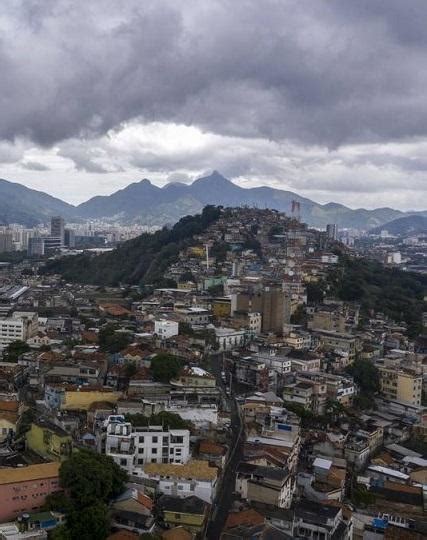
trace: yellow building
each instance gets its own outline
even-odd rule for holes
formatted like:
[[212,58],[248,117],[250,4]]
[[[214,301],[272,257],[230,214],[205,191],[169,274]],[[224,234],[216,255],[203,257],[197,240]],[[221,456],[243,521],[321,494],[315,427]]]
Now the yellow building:
[[413,370],[404,368],[399,366],[387,365],[378,365],[380,376],[380,389],[384,398],[388,399],[401,401],[413,405],[420,406],[422,395],[422,375],[417,373]]
[[121,392],[116,392],[110,389],[106,388],[82,387],[77,387],[73,388],[65,388],[64,395],[61,405],[61,409],[66,410],[88,410],[93,403],[98,402],[106,402],[115,404],[122,395]]
[[27,448],[33,451],[42,457],[46,459],[57,461],[62,461],[68,458],[72,451],[72,437],[65,430],[48,420],[42,418],[32,422],[30,429],[26,435]]
[[163,520],[168,527],[176,527],[181,526],[195,534],[203,530],[205,525],[209,504],[195,496],[191,496],[184,498],[174,497],[176,496],[162,495],[158,501],[157,506],[160,510],[162,514]]
[[189,254],[193,256],[202,258],[206,256],[206,248],[203,246],[194,246],[189,248]]
[[218,318],[229,317],[231,314],[231,298],[215,298],[212,302],[212,311],[214,316]]

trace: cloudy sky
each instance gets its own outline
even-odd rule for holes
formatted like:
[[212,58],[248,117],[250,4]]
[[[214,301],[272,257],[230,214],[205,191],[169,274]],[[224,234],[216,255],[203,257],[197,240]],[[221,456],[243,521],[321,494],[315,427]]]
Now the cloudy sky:
[[0,176],[78,203],[96,194],[108,194],[146,176],[159,186],[174,179],[187,182],[215,168],[241,186],[267,185],[293,190],[320,202],[337,201],[353,207],[391,206],[403,209],[427,209],[427,0],[113,0],[1,0],[0,9]]

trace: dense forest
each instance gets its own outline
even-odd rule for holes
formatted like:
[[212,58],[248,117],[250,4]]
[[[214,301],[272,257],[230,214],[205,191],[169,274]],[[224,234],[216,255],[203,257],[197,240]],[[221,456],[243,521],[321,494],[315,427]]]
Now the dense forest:
[[47,273],[54,273],[61,274],[65,280],[104,286],[115,286],[119,283],[141,285],[152,284],[158,286],[163,285],[163,274],[170,265],[177,260],[180,250],[191,242],[192,237],[203,232],[214,222],[218,219],[221,213],[221,207],[206,206],[200,215],[184,217],[170,229],[165,228],[152,234],[146,233],[132,240],[125,242],[112,251],[101,255],[96,255],[84,253],[76,256],[65,257],[48,262],[42,272]]
[[354,258],[341,254],[339,265],[330,272],[327,283],[323,284],[326,294],[332,294],[345,301],[353,301],[361,304],[362,315],[368,316],[373,312],[381,312],[391,319],[397,322],[405,322],[408,326],[408,333],[412,338],[422,332],[422,314],[427,308],[424,298],[427,290],[427,276],[403,271],[396,268],[389,268],[378,262],[362,258]]

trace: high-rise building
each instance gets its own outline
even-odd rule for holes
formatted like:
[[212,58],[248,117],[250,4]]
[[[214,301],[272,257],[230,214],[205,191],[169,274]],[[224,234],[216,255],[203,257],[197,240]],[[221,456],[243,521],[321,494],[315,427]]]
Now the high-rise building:
[[326,228],[326,232],[327,238],[333,240],[337,240],[338,236],[338,229],[336,224],[327,224]]
[[51,218],[51,237],[55,238],[59,238],[61,243],[61,246],[63,246],[65,241],[65,223],[64,219],[60,216],[56,216]]
[[75,231],[72,229],[65,229],[64,244],[66,247],[70,248],[74,248],[75,246]]
[[29,256],[41,256],[45,254],[45,238],[41,237],[32,237],[28,239],[28,250],[27,252]]
[[12,232],[6,229],[7,230],[0,231],[0,253],[13,251],[13,237]]

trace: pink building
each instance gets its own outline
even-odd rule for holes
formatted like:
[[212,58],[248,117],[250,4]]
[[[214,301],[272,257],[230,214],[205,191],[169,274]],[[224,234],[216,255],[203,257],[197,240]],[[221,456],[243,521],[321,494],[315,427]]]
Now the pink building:
[[23,513],[38,511],[43,505],[47,496],[52,493],[61,490],[59,483],[59,471],[60,463],[56,462],[52,462],[15,468],[0,468],[0,523],[14,518]]

